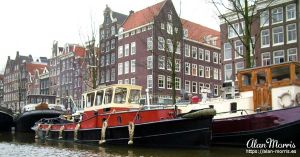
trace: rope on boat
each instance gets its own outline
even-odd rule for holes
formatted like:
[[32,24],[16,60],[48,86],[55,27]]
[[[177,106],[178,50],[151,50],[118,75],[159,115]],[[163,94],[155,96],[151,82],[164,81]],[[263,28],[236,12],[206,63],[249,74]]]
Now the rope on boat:
[[64,125],[63,124],[60,128],[59,133],[59,135],[58,139],[62,139],[63,138],[62,134],[64,129]]
[[38,139],[39,138],[38,133],[39,129],[41,124],[38,124],[35,130],[35,139]]
[[77,141],[78,139],[78,131],[80,127],[80,123],[78,123],[75,128],[74,131],[74,141]]
[[101,132],[101,137],[99,143],[100,144],[102,144],[106,142],[105,140],[105,136],[107,125],[107,120],[105,120],[102,125]]
[[133,143],[134,132],[135,126],[133,122],[129,122],[128,128],[129,132],[129,138],[128,145],[132,145]]
[[49,124],[47,129],[46,130],[46,134],[45,138],[48,138],[49,136],[49,132],[51,128],[51,126],[53,125]]

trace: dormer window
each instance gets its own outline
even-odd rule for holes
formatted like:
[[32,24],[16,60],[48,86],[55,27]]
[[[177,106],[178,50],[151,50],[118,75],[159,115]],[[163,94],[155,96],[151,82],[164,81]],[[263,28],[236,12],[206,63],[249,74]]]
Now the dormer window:
[[172,14],[171,10],[168,14],[168,20],[171,21],[172,21]]
[[184,37],[186,37],[187,39],[188,35],[188,30],[186,29],[184,29]]

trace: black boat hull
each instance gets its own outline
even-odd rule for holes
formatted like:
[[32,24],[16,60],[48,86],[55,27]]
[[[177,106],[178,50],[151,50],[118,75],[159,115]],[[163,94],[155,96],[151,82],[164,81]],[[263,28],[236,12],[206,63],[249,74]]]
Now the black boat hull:
[[13,120],[13,116],[11,114],[7,113],[4,111],[0,110],[0,131],[10,131],[12,126],[13,126],[14,122]]
[[[191,119],[183,118],[172,120],[168,120],[157,122],[138,124],[135,125],[133,143],[132,145],[142,146],[159,147],[183,147],[206,148],[210,146],[211,142],[212,129],[211,131],[212,118]],[[91,143],[98,144],[101,138],[101,128],[97,128],[93,129],[78,129],[78,136],[76,141],[74,139],[74,131],[69,130],[65,130],[61,133],[63,138],[59,140],[68,141],[72,141],[83,143]],[[106,129],[105,142],[103,145],[113,144],[111,145],[128,145],[129,135],[128,126],[122,126],[118,127],[109,127]],[[59,131],[49,131],[47,140],[58,140],[59,135]],[[40,138],[45,139],[46,131],[39,130],[38,134]]]
[[64,113],[62,111],[52,110],[35,110],[33,111],[29,111],[22,114],[17,118],[15,124],[16,122],[16,131],[23,132],[32,132],[31,128],[34,126],[35,122],[36,122],[43,118],[52,118],[60,116],[60,115]]

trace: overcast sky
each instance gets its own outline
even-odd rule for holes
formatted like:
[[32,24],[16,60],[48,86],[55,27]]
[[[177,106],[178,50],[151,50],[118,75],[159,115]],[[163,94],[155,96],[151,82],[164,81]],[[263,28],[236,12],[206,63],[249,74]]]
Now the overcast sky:
[[[16,51],[19,51],[21,55],[31,55],[36,58],[40,56],[50,57],[52,44],[54,40],[58,40],[60,45],[67,43],[76,43],[80,44],[85,42],[87,34],[90,34],[91,24],[96,25],[97,30],[99,25],[99,24],[103,22],[103,11],[107,3],[110,6],[112,10],[128,15],[130,10],[137,11],[161,1],[163,0],[9,0],[9,1],[0,1],[0,55],[0,73],[4,70],[7,58],[9,55],[13,60],[15,57]],[[207,0],[181,0],[181,17],[200,24],[219,30],[219,22],[213,7],[211,4],[207,3]],[[180,9],[180,0],[172,0],[178,13]]]

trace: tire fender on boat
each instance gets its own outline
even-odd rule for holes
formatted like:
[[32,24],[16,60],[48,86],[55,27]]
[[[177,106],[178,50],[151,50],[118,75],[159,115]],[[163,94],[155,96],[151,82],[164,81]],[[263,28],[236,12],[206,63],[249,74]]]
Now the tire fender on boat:
[[101,137],[99,143],[100,144],[102,144],[106,142],[105,137],[107,127],[108,123],[107,125],[107,120],[105,120],[102,125],[101,132]]
[[63,124],[60,128],[59,132],[59,136],[58,139],[62,139],[63,138],[62,135],[64,129],[64,125]]
[[78,131],[80,127],[80,123],[78,123],[75,128],[74,131],[74,140],[77,141],[78,139]]
[[128,126],[129,134],[129,138],[128,145],[132,145],[133,143],[134,132],[135,126],[133,122],[129,122]]
[[[283,108],[290,107],[294,104],[294,100],[292,100],[291,94],[288,92],[284,92],[286,93],[282,93],[282,94],[278,96],[278,100],[279,106],[280,104]],[[290,100],[287,100],[291,102],[287,103],[289,102],[283,102],[283,98],[285,97],[289,97]]]
[[49,132],[52,126],[53,125],[49,124],[47,129],[46,130],[46,134],[45,138],[47,139],[49,136]]
[[38,139],[39,138],[38,133],[39,129],[41,124],[38,124],[35,130],[35,139]]

